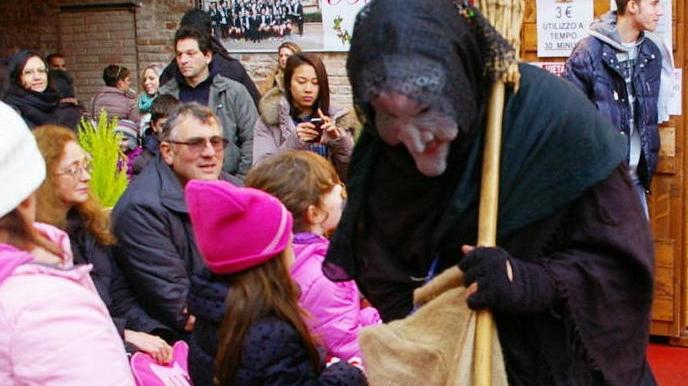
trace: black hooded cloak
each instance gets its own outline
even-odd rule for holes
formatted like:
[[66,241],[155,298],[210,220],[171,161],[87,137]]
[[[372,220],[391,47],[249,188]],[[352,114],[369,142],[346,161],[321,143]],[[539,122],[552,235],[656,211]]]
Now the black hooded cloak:
[[[443,269],[457,262],[462,244],[475,244],[485,115],[489,86],[488,63],[492,62],[500,40],[481,24],[479,13],[463,12],[450,0],[374,0],[359,13],[346,68],[354,90],[354,101],[365,127],[353,153],[349,171],[349,199],[323,267],[325,274],[333,280],[355,279],[364,293],[387,321],[405,316],[412,310],[412,291],[423,283],[433,260]],[[557,295],[546,312],[538,314],[494,314],[511,385],[582,385],[595,384],[636,385],[653,381],[645,359],[652,292],[653,249],[649,228],[622,163],[625,156],[624,139],[581,93],[568,83],[531,66],[521,64],[522,82],[518,94],[508,91],[504,113],[497,244],[521,260],[542,263],[555,284]],[[404,146],[388,146],[377,136],[370,100],[381,91],[394,91],[421,102],[456,119],[460,134],[451,146],[446,172],[436,178],[420,174]]]

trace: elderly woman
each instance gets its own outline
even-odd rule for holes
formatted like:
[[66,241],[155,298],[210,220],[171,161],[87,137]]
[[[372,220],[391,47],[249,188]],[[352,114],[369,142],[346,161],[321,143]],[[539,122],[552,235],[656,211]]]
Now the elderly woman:
[[60,103],[60,98],[53,88],[49,87],[47,66],[39,55],[23,49],[12,57],[7,67],[7,74],[4,85],[6,93],[4,97],[4,101],[18,111],[27,124],[31,128],[44,124],[56,124],[74,128],[79,119],[75,120],[70,107]]
[[377,0],[364,7],[357,18],[347,64],[355,101],[367,122],[352,157],[348,202],[324,263],[324,273],[334,280],[355,279],[366,296],[387,321],[405,317],[412,309],[412,291],[423,283],[434,265],[442,269],[458,263],[465,274],[469,308],[491,309],[496,322],[510,385],[649,385],[655,382],[645,359],[653,288],[653,246],[649,229],[623,163],[626,154],[624,140],[586,98],[566,82],[528,65],[521,65],[521,84],[518,93],[508,90],[504,112],[497,247],[474,248],[477,233],[480,174],[489,85],[493,63],[513,56],[513,51],[477,11],[460,2],[448,0]]
[[0,103],[0,119],[3,139],[0,143],[0,180],[5,181],[0,187],[0,293],[0,379],[6,385],[60,385],[87,386],[94,385],[133,386],[134,382],[123,347],[105,306],[98,296],[89,275],[89,266],[72,266],[69,239],[65,233],[52,226],[35,223],[36,203],[35,191],[46,176],[46,168],[34,138],[21,118],[4,103]]
[[270,155],[285,150],[309,150],[319,154],[332,162],[341,179],[345,181],[349,161],[353,147],[353,136],[357,123],[355,115],[347,109],[330,105],[330,99],[328,78],[324,65],[317,55],[306,53],[299,53],[288,57],[285,73],[285,87],[284,92],[276,87],[263,97],[260,104],[261,119],[257,123],[254,133],[253,152],[254,165]]
[[93,264],[91,275],[97,290],[110,312],[121,337],[134,349],[146,352],[161,362],[168,362],[172,353],[171,347],[161,338],[152,334],[165,332],[163,325],[150,317],[140,306],[130,291],[126,280],[113,255],[112,250],[115,240],[110,231],[109,216],[92,195],[89,188],[90,174],[90,156],[79,146],[74,132],[58,126],[43,126],[36,129],[34,133],[40,152],[45,160],[47,171],[46,178],[37,191],[37,217],[39,221],[53,225],[65,231],[69,236],[75,264]]

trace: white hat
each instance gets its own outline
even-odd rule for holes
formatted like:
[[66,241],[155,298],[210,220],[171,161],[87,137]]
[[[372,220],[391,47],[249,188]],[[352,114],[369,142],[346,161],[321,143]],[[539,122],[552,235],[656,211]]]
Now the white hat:
[[0,141],[0,217],[4,216],[15,208],[39,187],[46,175],[46,167],[45,162],[39,150],[35,139],[27,125],[17,112],[4,103],[0,102],[0,133],[3,137]]

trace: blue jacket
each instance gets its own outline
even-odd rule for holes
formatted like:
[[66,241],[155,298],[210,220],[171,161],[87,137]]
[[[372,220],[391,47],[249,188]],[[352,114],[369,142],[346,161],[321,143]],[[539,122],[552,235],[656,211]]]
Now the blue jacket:
[[[267,316],[255,322],[248,331],[242,347],[242,359],[235,375],[233,385],[318,386],[363,386],[367,384],[365,377],[361,371],[343,361],[322,369],[317,373],[312,369],[299,335],[291,325],[283,320],[273,316]],[[228,285],[227,280],[206,271],[191,276],[191,291],[189,297],[189,311],[197,317],[190,339],[189,364],[189,372],[194,386],[213,386],[214,360],[219,342],[218,331],[224,317]]]
[[189,312],[196,316],[196,321],[189,339],[189,356],[188,361],[190,378],[195,386],[213,386],[213,379],[215,370],[214,361],[219,343],[217,333],[224,317],[225,309],[225,302],[228,292],[228,285],[226,281],[206,270],[200,274],[191,276],[191,284],[189,298]]
[[[621,40],[616,28],[616,12],[609,12],[591,26],[591,36],[582,39],[576,46],[566,63],[563,77],[569,80],[585,93],[603,115],[609,118],[614,126],[626,135],[630,134],[630,123],[632,117],[641,139],[641,155],[638,167],[638,177],[645,188],[649,189],[652,176],[656,170],[660,141],[657,125],[658,119],[658,101],[662,60],[659,48],[649,39],[641,35],[637,45],[638,55],[634,69],[628,69],[618,63],[617,54],[624,54],[629,50],[621,44]],[[628,89],[624,80],[629,71],[633,71],[630,86],[635,98],[633,106],[629,103]]]

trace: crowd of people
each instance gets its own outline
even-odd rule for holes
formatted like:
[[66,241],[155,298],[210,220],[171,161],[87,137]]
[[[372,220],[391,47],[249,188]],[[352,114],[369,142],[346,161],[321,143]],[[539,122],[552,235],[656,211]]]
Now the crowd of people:
[[[357,21],[346,66],[364,128],[350,109],[331,104],[327,71],[320,57],[287,42],[278,48],[278,65],[261,95],[241,64],[230,56],[213,35],[221,8],[227,15],[279,13],[286,16],[300,0],[214,2],[210,14],[198,9],[187,11],[173,40],[175,58],[168,65],[144,67],[139,92],[132,90],[132,73],[124,66],[114,63],[103,68],[104,85],[85,107],[77,100],[65,58],[56,53],[45,58],[24,49],[9,60],[0,110],[4,139],[0,144],[0,179],[12,182],[0,185],[0,377],[8,384],[135,385],[127,355],[143,353],[162,366],[175,362],[174,342],[186,341],[190,349],[184,364],[193,385],[366,385],[366,361],[358,337],[363,328],[403,318],[413,312],[412,291],[442,269],[457,265],[465,272],[469,308],[493,310],[511,385],[654,385],[645,355],[653,281],[653,248],[644,202],[635,188],[647,185],[657,159],[650,124],[627,127],[630,138],[637,129],[642,147],[618,134],[619,129],[570,83],[522,63],[520,92],[507,92],[503,134],[506,145],[503,152],[498,247],[476,247],[480,164],[490,78],[488,65],[510,49],[473,7],[441,0],[377,0],[369,3]],[[114,208],[103,208],[90,190],[91,158],[78,143],[78,121],[104,115],[117,119],[124,167],[130,175],[130,184]],[[618,0],[618,29],[652,0]],[[636,59],[646,71],[660,71],[656,65],[645,65],[656,53],[640,34]],[[574,56],[566,68],[575,85],[587,90],[585,68]],[[641,102],[657,96],[658,84],[647,83]],[[657,119],[638,115],[645,124]]]
[[214,36],[218,39],[241,39],[254,42],[270,38],[284,38],[296,30],[299,35],[303,35],[304,11],[301,0],[235,0],[231,2],[222,0],[210,3],[209,13],[212,23]]

